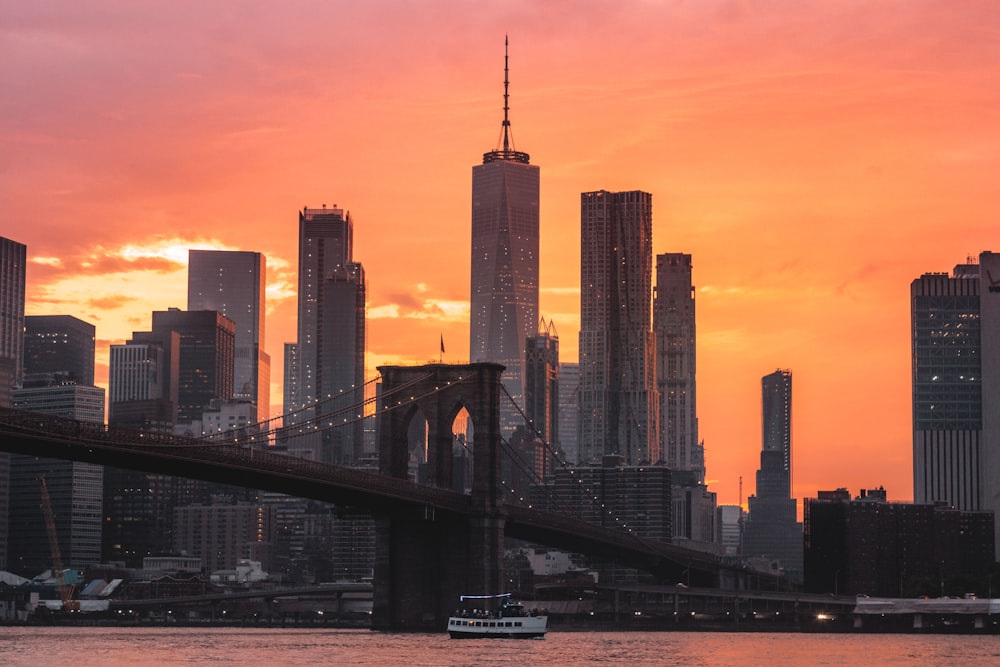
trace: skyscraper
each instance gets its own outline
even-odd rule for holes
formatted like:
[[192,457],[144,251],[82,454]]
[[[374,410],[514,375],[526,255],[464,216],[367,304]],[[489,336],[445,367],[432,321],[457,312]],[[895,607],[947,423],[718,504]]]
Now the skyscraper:
[[1000,405],[1000,255],[984,251],[978,258],[955,267],[953,274],[927,273],[911,283],[914,503],[929,503],[943,501],[961,510],[993,510],[997,535],[1000,539],[1000,412],[995,406]]
[[762,378],[762,447],[759,469],[756,476],[756,494],[748,499],[749,512],[744,535],[744,555],[753,558],[766,558],[780,561],[786,574],[794,578],[800,578],[802,573],[802,526],[797,521],[797,502],[791,495],[791,420],[792,376],[789,370],[777,370]]
[[[518,405],[523,406],[524,353],[523,346],[527,337],[535,333],[538,320],[539,228],[539,167],[530,163],[529,154],[515,150],[509,122],[508,65],[505,40],[504,116],[498,148],[483,154],[483,163],[472,168],[471,286],[470,295],[470,361],[475,362],[488,361],[502,364],[506,367],[502,377],[504,387]],[[505,400],[500,415],[505,429],[512,427],[510,411]]]
[[578,463],[582,465],[608,454],[618,454],[624,457],[625,464],[656,463],[661,460],[659,425],[659,400],[655,372],[655,340],[651,327],[652,237],[652,196],[640,191],[618,192],[596,191],[581,194],[581,304],[579,404],[580,418]]
[[680,471],[689,473],[693,483],[703,483],[705,475],[704,456],[699,442],[696,403],[696,362],[695,307],[691,255],[679,253],[657,254],[656,269],[657,276],[653,309],[653,327],[656,338],[657,363],[656,370],[657,385],[660,395],[661,450],[664,461],[673,471],[675,485],[679,480]]
[[233,400],[250,401],[256,407],[252,412],[253,419],[266,419],[270,411],[270,357],[265,351],[265,315],[266,259],[260,252],[189,250],[188,285],[188,311],[214,310],[233,320],[235,326],[234,377]]
[[[364,361],[366,337],[366,291],[365,274],[361,264],[353,261],[353,222],[350,213],[336,207],[329,209],[325,207],[318,209],[305,208],[299,215],[298,341],[285,346],[286,426],[299,425],[288,431],[288,449],[301,454],[309,450],[310,455],[328,462],[352,463],[361,453],[362,441],[361,408],[364,398]],[[315,432],[321,432],[320,450],[316,451]]]

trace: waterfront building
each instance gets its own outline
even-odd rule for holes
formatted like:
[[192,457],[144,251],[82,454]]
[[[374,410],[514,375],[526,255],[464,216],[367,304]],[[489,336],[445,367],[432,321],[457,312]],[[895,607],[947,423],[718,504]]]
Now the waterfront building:
[[272,564],[273,537],[272,532],[276,521],[274,508],[266,504],[250,502],[235,502],[225,497],[217,497],[207,504],[193,504],[174,508],[174,523],[175,527],[174,548],[176,552],[201,558],[206,571],[233,569],[241,559],[246,559],[260,562],[263,569],[269,571]]
[[843,488],[833,491],[820,491],[815,498],[804,500],[804,583],[806,592],[902,598],[970,593],[978,589],[981,595],[988,594],[990,572],[994,564],[993,516],[991,512],[961,510],[941,504],[887,502],[885,489],[863,490],[853,501],[849,492]]
[[578,459],[581,463],[598,460],[605,455],[617,454],[623,456],[626,466],[661,462],[659,420],[659,394],[656,384],[656,343],[651,327],[652,235],[652,197],[649,193],[634,191],[613,193],[601,190],[581,194],[581,327],[579,337],[580,362]]
[[[133,335],[141,339],[146,337],[147,342],[138,342],[134,339],[110,347],[108,419],[110,425],[161,433],[172,433],[176,417],[180,348],[180,334],[174,330],[156,333],[142,332]],[[104,523],[102,533],[102,558],[104,562],[124,562],[127,567],[140,567],[145,557],[169,552],[172,548],[173,514],[178,484],[178,478],[153,472],[129,470],[106,466],[104,472]]]
[[252,420],[257,421],[268,418],[270,411],[270,357],[265,351],[265,319],[266,259],[260,252],[200,250],[189,250],[188,281],[188,311],[217,311],[232,320],[235,325],[233,387],[233,400],[253,404]]
[[955,267],[952,274],[928,273],[911,282],[912,380],[913,404],[913,471],[915,503],[943,502],[961,510],[989,510],[994,514],[994,536],[1000,536],[1000,410],[989,408],[1000,403],[1000,255],[984,251],[979,256]]
[[[518,406],[524,406],[524,340],[535,333],[538,321],[539,259],[539,167],[531,164],[529,154],[515,149],[509,118],[509,84],[507,55],[505,51],[504,114],[498,147],[484,154],[482,164],[472,167],[471,280],[470,295],[470,362],[497,362],[506,366],[501,379],[507,392]],[[501,406],[501,426],[508,434],[521,419],[505,398]]]
[[[55,522],[55,528],[64,566],[81,568],[101,562],[102,498],[103,468],[96,464],[14,455],[11,459],[8,540],[8,569],[24,576],[35,576],[53,564],[46,523],[41,507],[40,477],[45,476]],[[15,408],[103,425],[105,412],[105,391],[94,385],[95,326],[70,316],[27,316],[25,320],[26,333],[23,386],[14,391],[13,404]]]
[[792,376],[790,371],[778,370],[762,378],[762,447],[759,469],[756,476],[756,494],[748,499],[749,514],[744,529],[743,555],[752,558],[767,558],[781,562],[785,574],[793,578],[800,578],[802,571],[802,525],[797,522],[797,502],[791,495],[791,452]]

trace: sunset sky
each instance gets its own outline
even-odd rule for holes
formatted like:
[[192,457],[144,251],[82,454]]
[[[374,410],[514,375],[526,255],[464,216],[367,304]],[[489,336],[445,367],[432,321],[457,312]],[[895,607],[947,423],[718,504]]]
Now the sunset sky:
[[814,496],[817,489],[886,487],[891,500],[912,498],[908,284],[926,271],[946,271],[983,250],[1000,250],[1000,5],[994,0],[613,0],[177,2],[0,1],[0,234],[28,245],[27,314],[72,314],[97,325],[98,383],[106,387],[108,346],[150,327],[151,311],[185,306],[188,247],[262,251],[268,263],[266,347],[272,358],[272,405],[281,406],[282,344],[294,340],[298,209],[337,204],[355,220],[355,255],[368,276],[368,376],[378,364],[436,361],[441,334],[451,363],[468,360],[471,169],[497,143],[502,115],[504,34],[510,35],[511,120],[515,143],[541,170],[541,314],[557,324],[563,361],[576,361],[579,323],[580,191],[642,189],[654,195],[654,251],[693,254],[698,333],[698,409],[711,488],[723,504],[753,493],[760,448],[760,378],[780,367],[793,372],[793,495]]

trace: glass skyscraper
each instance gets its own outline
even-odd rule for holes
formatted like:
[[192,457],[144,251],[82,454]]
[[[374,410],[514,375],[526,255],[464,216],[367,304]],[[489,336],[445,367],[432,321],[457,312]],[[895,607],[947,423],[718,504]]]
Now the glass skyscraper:
[[[539,167],[530,164],[529,154],[514,149],[509,120],[507,62],[505,53],[504,117],[499,148],[483,154],[483,163],[473,167],[472,180],[471,282],[470,297],[470,362],[488,361],[503,364],[506,368],[502,377],[504,387],[518,405],[524,406],[524,347],[526,339],[537,331],[538,322],[539,266]],[[501,407],[501,417],[505,431],[511,427],[510,410]]]

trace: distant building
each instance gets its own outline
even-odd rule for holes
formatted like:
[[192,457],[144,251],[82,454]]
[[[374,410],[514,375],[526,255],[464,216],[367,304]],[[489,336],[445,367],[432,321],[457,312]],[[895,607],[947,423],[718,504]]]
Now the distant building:
[[736,558],[742,551],[742,536],[745,513],[739,505],[722,505],[717,508],[718,515],[717,526],[719,532],[717,541],[721,544],[725,556]]
[[[505,51],[504,113],[499,146],[484,154],[482,163],[472,168],[471,270],[470,293],[470,362],[497,362],[505,366],[502,378],[503,386],[518,406],[524,406],[524,340],[535,333],[539,318],[539,166],[531,165],[529,154],[515,150],[509,122],[507,56]],[[505,398],[501,405],[501,428],[508,434],[521,418]]]
[[189,250],[188,279],[188,311],[214,310],[231,319],[235,324],[233,400],[250,402],[254,407],[252,418],[256,422],[270,415],[270,357],[265,351],[265,325],[266,259],[260,252],[200,250]]
[[994,564],[993,513],[959,510],[943,505],[886,502],[885,490],[862,491],[853,501],[845,488],[834,491],[820,491],[817,498],[807,499],[804,504],[804,560],[805,588],[807,592],[886,597],[906,597],[952,595],[978,591],[982,595],[988,595],[990,571]]
[[641,191],[620,192],[594,191],[581,194],[581,302],[579,407],[580,411],[579,459],[582,463],[598,460],[605,455],[621,455],[628,466],[661,462],[659,420],[659,394],[656,384],[656,344],[651,327],[652,267],[652,195]]
[[1000,402],[1000,254],[984,252],[968,263],[956,266],[951,276],[943,273],[927,273],[911,283],[914,502],[920,504],[940,501],[962,510],[990,510],[994,516],[994,535],[1000,539],[1000,410],[990,408]]
[[579,363],[559,362],[558,435],[558,446],[566,460],[575,465],[579,463],[578,448],[579,408]]
[[748,499],[749,512],[743,535],[743,556],[750,558],[763,557],[779,561],[784,569],[784,574],[794,578],[802,578],[802,525],[797,522],[797,502],[791,495],[791,422],[792,378],[790,370],[779,370],[762,378],[763,420],[762,448],[756,480],[756,494]]
[[559,339],[553,322],[546,323],[543,317],[540,321],[538,334],[527,338],[525,344],[525,414],[533,430],[540,438],[542,447],[537,451],[534,466],[536,472],[541,478],[549,474],[553,467],[553,452],[557,451],[559,439]]

